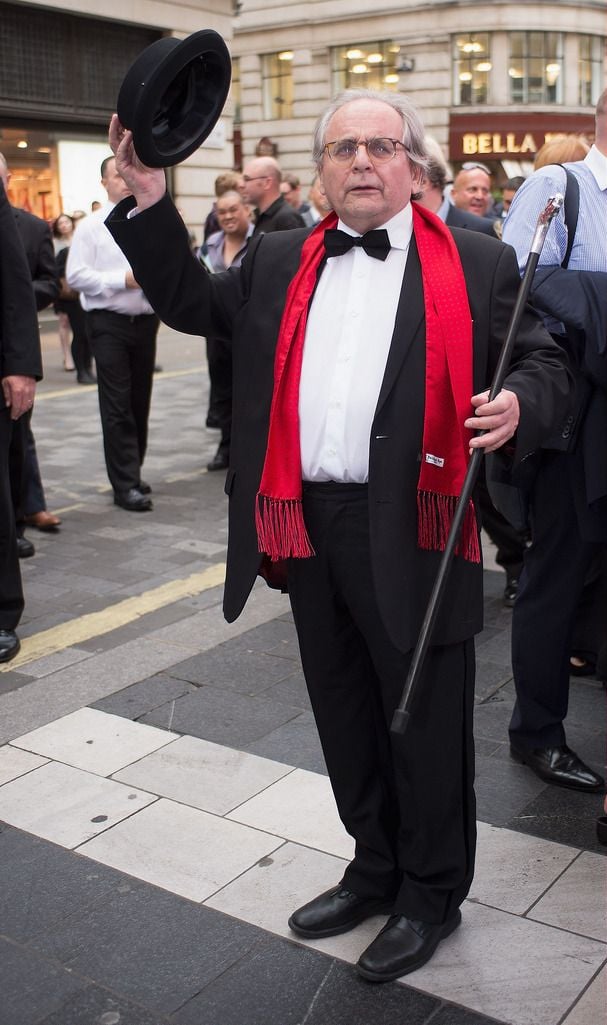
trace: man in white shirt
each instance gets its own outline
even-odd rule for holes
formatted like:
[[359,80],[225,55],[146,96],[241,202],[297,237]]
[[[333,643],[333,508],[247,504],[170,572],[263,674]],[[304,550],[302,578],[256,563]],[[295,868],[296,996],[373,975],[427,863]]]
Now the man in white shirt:
[[114,503],[127,510],[140,512],[152,510],[150,487],[141,479],[141,468],[146,452],[148,423],[155,359],[158,319],[134,277],[128,262],[106,228],[104,221],[116,204],[131,193],[117,170],[115,158],[110,156],[101,164],[101,180],[108,196],[108,203],[81,221],[74,235],[67,262],[66,273],[68,284],[80,293],[80,301],[87,314],[87,325],[97,370],[99,401],[107,472],[114,491]]
[[[224,614],[230,622],[240,614],[258,573],[278,587],[285,577],[297,629],[303,668],[340,816],[355,841],[355,853],[339,884],[293,913],[288,924],[297,935],[313,939],[345,933],[373,915],[391,913],[387,925],[359,959],[357,971],[371,981],[388,981],[419,968],[461,921],[460,907],[472,880],[475,840],[472,721],[474,681],[473,635],[482,622],[482,570],[475,517],[470,507],[425,669],[423,688],[403,739],[390,730],[471,448],[495,449],[512,438],[518,459],[538,443],[569,385],[554,342],[527,310],[504,390],[490,403],[486,391],[519,286],[512,250],[477,232],[450,233],[436,217],[410,201],[424,169],[423,126],[403,95],[362,90],[345,93],[328,106],[316,125],[314,157],[332,214],[318,227],[253,236],[241,268],[210,276],[192,264],[182,226],[168,196],[163,175],[136,162],[131,135],[114,118],[109,139],[134,196],[115,209],[107,223],[162,317],[181,329],[201,333],[220,329],[232,337],[234,376],[231,462],[225,487],[231,502]],[[159,261],[158,237],[172,258]]]

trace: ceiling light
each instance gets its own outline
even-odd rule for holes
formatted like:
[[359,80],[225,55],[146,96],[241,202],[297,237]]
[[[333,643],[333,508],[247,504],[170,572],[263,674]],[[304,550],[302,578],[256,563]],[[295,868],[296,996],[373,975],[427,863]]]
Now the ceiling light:
[[382,54],[374,52],[368,55],[367,60],[368,64],[375,64],[382,63],[384,58]]
[[523,72],[521,68],[510,67],[508,73],[510,77],[516,79],[523,79]]
[[25,140],[19,140],[17,143],[17,148],[22,149],[27,149],[28,147],[28,142]]
[[384,84],[398,84],[399,80],[399,75],[394,73],[390,73],[384,76]]
[[459,80],[462,82],[466,83],[471,81],[472,79],[472,74],[469,72],[463,72],[459,74]]
[[475,70],[479,72],[489,72],[492,68],[492,63],[489,61],[484,61],[479,63],[475,66]]
[[363,51],[359,49],[351,49],[346,52],[346,57],[350,60],[360,60],[363,56]]
[[277,54],[280,61],[291,61],[293,58],[293,51],[283,51]]
[[352,73],[357,74],[363,74],[368,73],[368,68],[366,64],[363,63],[354,65],[351,69]]

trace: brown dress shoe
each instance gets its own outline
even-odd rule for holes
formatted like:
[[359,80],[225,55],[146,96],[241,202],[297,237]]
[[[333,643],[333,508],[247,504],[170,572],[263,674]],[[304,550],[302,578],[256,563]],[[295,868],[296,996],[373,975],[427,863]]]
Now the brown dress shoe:
[[31,515],[24,517],[24,522],[29,526],[37,528],[41,531],[50,532],[56,532],[61,523],[61,519],[55,515],[46,510],[42,510]]

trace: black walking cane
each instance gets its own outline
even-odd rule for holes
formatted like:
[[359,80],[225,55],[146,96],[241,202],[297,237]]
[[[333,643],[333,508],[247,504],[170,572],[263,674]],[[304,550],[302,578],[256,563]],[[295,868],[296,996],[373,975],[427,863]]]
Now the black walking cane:
[[[392,717],[391,732],[404,735],[411,714],[410,709],[415,691],[418,685],[431,636],[444,591],[447,577],[466,511],[479,471],[484,449],[476,448],[471,455],[462,487],[455,509],[452,523],[411,662],[400,702]],[[540,214],[508,329],[502,347],[489,393],[489,401],[493,400],[500,391],[510,362],[512,350],[539,258],[550,224],[562,206],[564,196],[557,194],[548,200],[546,207]],[[482,435],[483,431],[478,429],[476,436]]]

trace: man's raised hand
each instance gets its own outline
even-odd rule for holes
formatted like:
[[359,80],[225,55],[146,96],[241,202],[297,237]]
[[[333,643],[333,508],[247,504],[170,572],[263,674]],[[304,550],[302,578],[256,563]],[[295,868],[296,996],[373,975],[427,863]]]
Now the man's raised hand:
[[153,205],[161,199],[166,190],[166,180],[164,170],[160,168],[150,168],[143,164],[137,156],[134,146],[132,132],[124,128],[116,113],[111,118],[109,129],[109,143],[116,160],[116,167],[132,193],[137,203],[137,207],[142,210]]

